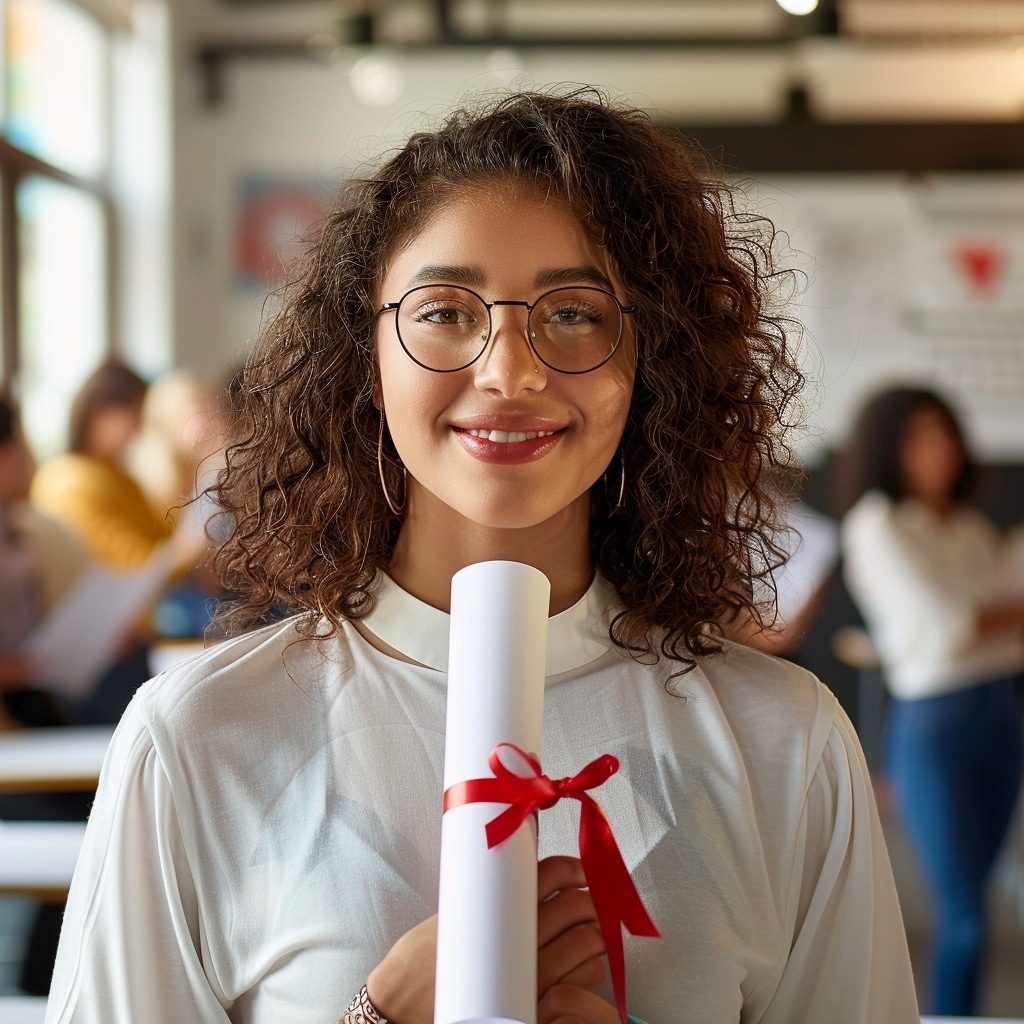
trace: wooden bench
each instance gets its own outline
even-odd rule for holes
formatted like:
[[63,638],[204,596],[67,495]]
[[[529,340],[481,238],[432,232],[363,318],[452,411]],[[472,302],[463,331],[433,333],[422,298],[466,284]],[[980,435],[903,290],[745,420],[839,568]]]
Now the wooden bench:
[[30,728],[0,732],[0,792],[35,792],[86,791],[95,789],[104,757],[113,733],[113,726],[76,726],[56,728]]
[[45,902],[60,902],[65,900],[84,837],[86,823],[72,822],[22,822],[0,821],[0,895],[23,895]]

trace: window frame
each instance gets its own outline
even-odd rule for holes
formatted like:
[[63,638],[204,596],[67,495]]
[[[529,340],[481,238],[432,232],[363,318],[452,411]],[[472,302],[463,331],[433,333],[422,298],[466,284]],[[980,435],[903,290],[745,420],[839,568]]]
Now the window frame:
[[[103,350],[106,357],[114,354],[119,333],[120,309],[117,278],[118,212],[111,185],[114,107],[112,91],[112,71],[115,23],[102,17],[94,5],[82,0],[68,0],[97,23],[107,39],[106,56],[101,85],[106,113],[103,145],[106,156],[103,171],[94,179],[85,178],[62,169],[13,144],[5,135],[6,105],[6,87],[3,91],[5,109],[0,120],[0,385],[18,388],[21,365],[21,261],[17,199],[19,184],[27,178],[41,177],[91,195],[100,202],[105,230],[105,250],[103,254],[106,288],[104,298],[106,327]],[[7,6],[5,0],[0,0],[0,18],[7,19]],[[0,59],[0,74],[7,75],[5,52]]]

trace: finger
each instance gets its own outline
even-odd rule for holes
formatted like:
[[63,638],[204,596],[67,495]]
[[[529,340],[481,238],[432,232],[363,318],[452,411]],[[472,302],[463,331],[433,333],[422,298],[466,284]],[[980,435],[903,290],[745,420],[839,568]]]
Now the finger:
[[587,989],[595,989],[605,981],[608,976],[608,969],[604,955],[588,959],[560,979],[560,983],[570,984]]
[[563,856],[551,856],[540,861],[538,867],[538,900],[543,901],[562,889],[571,888],[585,888],[586,882],[581,863],[578,858]]
[[596,978],[592,984],[598,984],[602,979],[595,965],[587,963],[592,960],[600,964],[600,957],[604,951],[604,943],[599,930],[593,925],[583,924],[566,931],[538,951],[538,993],[545,993],[548,989],[575,974],[587,981]]
[[618,1024],[619,1018],[615,1008],[605,1000],[588,990],[569,984],[561,984],[553,987],[538,1001],[537,1016],[537,1024]]
[[579,889],[567,889],[560,891],[539,905],[538,910],[538,946],[542,947],[563,932],[579,924],[597,922],[596,913],[590,893]]

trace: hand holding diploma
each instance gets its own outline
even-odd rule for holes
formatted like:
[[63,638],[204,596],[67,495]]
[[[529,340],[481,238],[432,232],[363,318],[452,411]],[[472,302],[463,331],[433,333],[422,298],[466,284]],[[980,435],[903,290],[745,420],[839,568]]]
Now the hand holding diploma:
[[537,1024],[556,1024],[567,1019],[595,1024],[619,1024],[617,1009],[592,990],[604,981],[608,971],[603,957],[605,946],[590,893],[582,888],[586,883],[581,862],[576,857],[550,857],[541,862],[538,879],[540,903],[538,909],[538,993]]
[[[596,1024],[626,1024],[622,926],[635,935],[658,935],[639,899],[602,811],[588,793],[618,770],[618,759],[606,754],[581,767],[577,775],[557,780],[545,775],[534,751],[540,749],[549,584],[539,571],[511,561],[473,564],[453,577],[439,914],[400,937],[366,982],[370,1002],[391,1024],[551,1024],[564,1018]],[[551,857],[537,865],[536,813],[565,797],[581,801],[580,857]],[[591,991],[606,978],[605,954],[609,961],[617,1009]]]
[[[579,859],[570,857],[550,857],[538,864],[537,1024],[553,1024],[568,1016],[594,1024],[614,1024],[619,1020],[615,1008],[591,991],[603,981],[607,970],[603,957],[604,945]],[[431,1024],[433,1017],[437,920],[435,915],[403,935],[369,976],[367,987],[372,1004],[393,1024]]]

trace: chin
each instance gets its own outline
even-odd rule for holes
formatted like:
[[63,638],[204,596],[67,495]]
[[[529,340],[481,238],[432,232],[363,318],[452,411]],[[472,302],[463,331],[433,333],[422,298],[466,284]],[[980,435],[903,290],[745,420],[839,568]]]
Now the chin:
[[528,488],[509,490],[503,488],[492,494],[477,492],[468,501],[462,496],[449,506],[461,517],[469,523],[486,529],[505,530],[525,530],[537,527],[556,519],[576,505],[571,497],[560,498],[551,494],[531,495]]
[[418,484],[413,502],[414,516],[426,522],[435,520],[451,531],[479,529],[507,531],[528,530],[548,524],[556,527],[560,519],[582,515],[584,523],[589,519],[589,490],[575,496],[567,489],[560,493],[552,487],[530,486],[474,486],[467,482],[456,489],[448,481],[434,493]]
[[550,509],[534,512],[518,507],[501,507],[460,511],[464,518],[476,526],[497,530],[524,530],[539,526],[554,517]]

